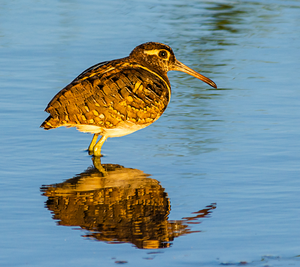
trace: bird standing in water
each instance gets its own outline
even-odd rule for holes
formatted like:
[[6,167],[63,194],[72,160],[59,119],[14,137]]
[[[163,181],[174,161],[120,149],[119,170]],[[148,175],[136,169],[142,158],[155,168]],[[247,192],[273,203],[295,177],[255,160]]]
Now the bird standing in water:
[[[171,94],[171,88],[169,80],[167,76],[167,72],[172,70],[177,71],[181,71],[193,76],[205,82],[211,86],[217,88],[216,84],[208,78],[198,73],[177,60],[171,48],[167,45],[155,42],[148,42],[138,46],[131,52],[129,56],[124,58],[110,61],[106,61],[95,65],[86,70],[68,85],[53,97],[45,111],[51,114],[40,126],[47,130],[62,126],[71,127],[75,127],[82,132],[88,132],[94,134],[92,141],[88,149],[90,153],[96,156],[101,156],[101,147],[108,137],[120,137],[134,132],[148,126],[158,119],[165,110],[170,100]],[[99,135],[103,137],[97,142]]]

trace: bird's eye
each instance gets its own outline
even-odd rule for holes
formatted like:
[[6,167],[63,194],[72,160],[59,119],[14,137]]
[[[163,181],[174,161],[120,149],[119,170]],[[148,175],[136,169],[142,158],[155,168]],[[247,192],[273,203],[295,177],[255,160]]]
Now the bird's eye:
[[163,50],[159,52],[159,57],[163,58],[167,58],[167,52],[164,50]]

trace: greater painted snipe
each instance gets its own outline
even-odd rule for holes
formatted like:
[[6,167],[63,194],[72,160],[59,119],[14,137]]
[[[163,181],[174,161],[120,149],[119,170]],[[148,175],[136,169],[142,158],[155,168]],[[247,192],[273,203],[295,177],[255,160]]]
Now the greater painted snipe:
[[[170,100],[171,94],[171,88],[169,80],[167,76],[167,72],[172,70],[184,72],[197,78],[205,82],[211,86],[217,88],[216,84],[208,78],[198,73],[177,60],[171,48],[167,45],[155,42],[148,42],[138,46],[131,52],[129,56],[124,58],[100,63],[93,66],[83,72],[74,80],[57,94],[52,98],[45,111],[51,114],[40,126],[47,130],[62,126],[71,127],[76,127],[79,131],[93,133],[94,135],[88,150],[95,156],[101,156],[101,148],[103,144],[108,137],[119,137],[129,134],[146,127],[158,119],[162,114],[166,108]],[[97,142],[99,135],[103,137]]]

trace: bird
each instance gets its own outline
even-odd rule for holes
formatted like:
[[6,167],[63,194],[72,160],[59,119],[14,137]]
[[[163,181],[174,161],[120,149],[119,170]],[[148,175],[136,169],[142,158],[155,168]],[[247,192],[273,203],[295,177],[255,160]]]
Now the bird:
[[[149,42],[136,46],[128,56],[120,59],[118,59],[99,63],[85,70],[69,84],[56,94],[46,107],[45,111],[50,114],[46,120],[39,126],[47,130],[63,126],[68,127],[75,127],[81,132],[87,132],[93,134],[92,140],[88,148],[89,153],[96,157],[102,156],[101,149],[104,142],[109,138],[125,136],[148,126],[154,122],[162,115],[170,101],[171,93],[171,86],[167,74],[168,71],[179,71],[184,72],[201,80],[211,86],[217,89],[217,85],[210,79],[195,71],[184,64],[177,60],[171,47],[165,44],[154,42]],[[98,136],[102,136],[99,141]]]

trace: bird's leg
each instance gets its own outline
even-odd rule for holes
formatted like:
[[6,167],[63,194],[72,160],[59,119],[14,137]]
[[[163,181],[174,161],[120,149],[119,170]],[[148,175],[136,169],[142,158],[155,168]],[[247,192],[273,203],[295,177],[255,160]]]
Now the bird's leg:
[[94,147],[97,141],[99,134],[94,134],[94,135],[90,144],[88,148],[89,153],[90,152],[93,152]]
[[93,155],[96,157],[100,157],[101,155],[101,148],[104,143],[105,142],[107,138],[106,136],[102,136],[100,140],[98,141],[94,147],[93,151]]

